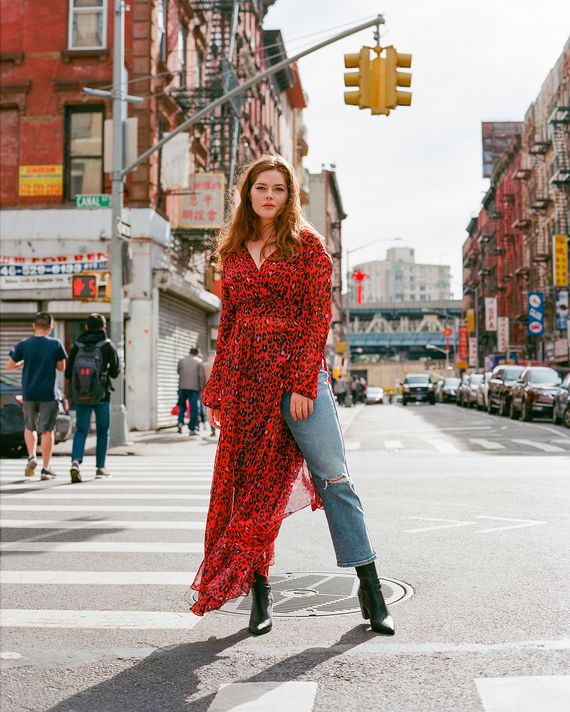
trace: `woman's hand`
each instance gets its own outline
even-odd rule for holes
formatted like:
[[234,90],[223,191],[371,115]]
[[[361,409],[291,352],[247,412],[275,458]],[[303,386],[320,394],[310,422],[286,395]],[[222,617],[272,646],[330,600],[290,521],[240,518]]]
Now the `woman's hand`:
[[296,393],[292,393],[291,397],[290,410],[293,420],[305,420],[310,417],[313,412],[313,400]]
[[220,409],[213,409],[209,407],[206,407],[206,416],[208,421],[211,426],[221,431],[221,416]]

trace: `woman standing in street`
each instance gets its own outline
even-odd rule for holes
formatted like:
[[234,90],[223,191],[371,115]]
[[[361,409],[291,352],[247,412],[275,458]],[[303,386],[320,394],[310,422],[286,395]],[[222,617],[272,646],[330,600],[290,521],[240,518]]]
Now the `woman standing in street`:
[[302,216],[298,183],[292,167],[280,156],[265,156],[250,163],[243,171],[231,218],[218,237],[216,256],[223,273],[221,313],[214,366],[202,396],[210,422],[220,429],[205,537],[205,556],[192,586],[199,593],[191,611],[199,615],[222,607],[228,600],[252,591],[252,609],[248,629],[256,636],[271,631],[272,597],[267,573],[274,560],[274,546],[283,518],[307,505],[324,508],[337,559],[340,567],[355,567],[360,581],[359,597],[363,616],[377,633],[394,635],[394,624],[385,604],[374,562],[376,558],[365,523],[362,506],[348,472],[342,435],[324,361],[325,347],[331,319],[331,261],[320,238]]

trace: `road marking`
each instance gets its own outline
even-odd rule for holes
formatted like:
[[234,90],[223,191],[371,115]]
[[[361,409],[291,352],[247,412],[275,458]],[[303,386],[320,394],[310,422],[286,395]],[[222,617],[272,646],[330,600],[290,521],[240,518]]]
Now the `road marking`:
[[119,572],[97,571],[61,571],[47,570],[33,571],[23,570],[21,571],[0,571],[0,584],[5,585],[9,584],[26,585],[117,585],[155,585],[168,586],[172,585],[189,586],[196,575],[196,571],[180,572],[156,571],[123,571]]
[[[121,475],[114,477],[110,480],[96,480],[92,477],[83,480],[83,485],[89,484],[101,486],[116,486],[122,483],[129,483],[122,486],[127,487],[132,487],[131,482],[142,483],[156,482],[155,487],[160,488],[164,486],[163,483],[179,483],[181,487],[189,483],[212,482],[212,474],[208,476],[162,477],[159,479],[149,476],[125,475]],[[0,485],[4,487],[15,486],[28,486],[32,485],[44,487],[55,486],[71,485],[69,477],[59,477],[48,482],[39,480],[39,478],[25,478],[17,475],[13,477],[4,477],[0,476]]]
[[289,712],[293,709],[297,712],[310,712],[313,708],[318,688],[317,682],[289,682],[228,683],[220,686],[208,712],[266,712],[270,710],[274,712]]
[[[103,512],[132,512],[143,513],[158,512],[162,513],[166,512],[171,513],[194,513],[207,512],[209,507],[201,506],[156,506],[152,505],[144,506],[116,505],[100,505],[96,506],[88,505],[74,505],[70,504],[62,505],[49,505],[41,504],[41,512],[94,512],[98,513]],[[0,504],[0,513],[11,511],[22,512],[38,512],[38,506],[21,504],[17,505],[10,505]]]
[[358,441],[345,441],[345,448],[347,451],[356,450],[360,449],[361,443]]
[[436,522],[446,522],[446,524],[410,530],[403,530],[403,533],[418,533],[465,526],[472,525],[473,522],[459,520],[455,520],[432,518],[412,516],[407,518],[416,520]]
[[523,439],[512,439],[512,441],[519,444],[526,445],[533,447],[545,452],[565,452],[567,451],[563,448],[556,446],[531,440]]
[[0,528],[37,529],[75,529],[79,530],[114,529],[142,529],[146,530],[163,529],[205,530],[205,521],[192,521],[178,520],[160,521],[148,520],[142,521],[130,520],[41,520],[0,519]]
[[537,712],[542,709],[551,712],[567,712],[570,698],[570,676],[553,676],[485,678],[476,678],[475,683],[484,708],[485,712]]
[[6,542],[0,544],[0,551],[37,552],[84,553],[203,553],[203,543],[175,542],[114,542],[104,541],[96,542],[90,541],[88,542]]
[[516,519],[499,517],[479,516],[475,519],[481,519],[512,522],[517,522],[519,524],[496,527],[489,529],[478,530],[477,533],[487,533],[499,531],[544,525],[548,523],[545,521]]
[[404,447],[402,442],[398,440],[388,440],[384,441],[384,447],[388,450],[392,450],[403,449],[403,446]]
[[[65,492],[69,492],[70,482],[62,483],[55,483],[52,481],[45,487],[39,486],[39,483],[32,482],[0,486],[0,494],[30,488],[30,486],[34,486],[33,492],[42,492],[65,487]],[[137,484],[136,490],[151,490],[155,489],[172,491],[197,490],[206,490],[210,489],[210,484],[190,485],[185,484],[171,485],[158,484]],[[83,482],[80,490],[95,491],[95,488],[107,492],[106,488],[117,490],[133,490],[133,486],[130,484],[111,483],[106,481],[103,484],[96,480],[92,481]],[[74,492],[79,491],[74,486]]]
[[77,494],[77,490],[69,490],[61,491],[51,494],[47,491],[40,493],[18,493],[10,495],[9,501],[25,498],[27,500],[34,499],[53,500],[60,499],[89,500],[91,501],[99,499],[112,500],[112,499],[119,500],[150,499],[155,500],[210,500],[210,494],[163,494],[157,493],[139,494],[135,493],[125,494],[111,494],[99,493]]
[[459,449],[449,441],[435,438],[435,439],[424,437],[422,439],[433,447],[438,451],[444,453],[458,453]]
[[176,630],[193,628],[201,619],[189,612],[160,612],[125,610],[112,610],[108,611],[94,610],[38,610],[16,609],[1,609],[0,614],[0,623],[2,627],[37,628],[98,629],[134,629],[138,630],[151,629]]
[[483,439],[479,439],[473,438],[475,439],[470,439],[470,443],[471,442],[484,448],[490,450],[494,450],[505,449],[505,446],[495,441]]

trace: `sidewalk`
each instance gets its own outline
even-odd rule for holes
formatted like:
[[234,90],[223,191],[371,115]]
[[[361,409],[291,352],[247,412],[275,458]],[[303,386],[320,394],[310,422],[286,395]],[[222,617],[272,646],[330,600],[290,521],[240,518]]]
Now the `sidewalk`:
[[[191,438],[187,435],[187,430],[182,434],[177,433],[176,427],[167,428],[156,431],[130,431],[129,436],[130,440],[129,444],[122,446],[110,447],[108,454],[114,456],[133,456],[156,455],[164,454],[166,449],[170,455],[184,454],[188,448],[216,446],[218,437],[210,437],[209,425],[205,430],[201,430],[199,436]],[[343,433],[347,431],[364,406],[360,404],[354,407],[348,408],[342,407],[338,408],[339,418]],[[55,445],[53,454],[55,458],[64,457],[71,458],[72,438],[64,442]],[[85,454],[90,457],[95,455],[96,436],[92,432],[87,438]]]

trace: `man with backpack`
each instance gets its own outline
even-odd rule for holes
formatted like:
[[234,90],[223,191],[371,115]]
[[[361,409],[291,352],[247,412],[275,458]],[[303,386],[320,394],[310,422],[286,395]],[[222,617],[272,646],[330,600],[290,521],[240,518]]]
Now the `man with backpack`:
[[18,343],[10,352],[10,357],[6,366],[6,371],[22,367],[22,390],[24,425],[24,437],[29,456],[25,471],[25,477],[33,477],[37,466],[36,451],[39,433],[41,438],[42,458],[41,480],[48,480],[57,476],[50,468],[50,459],[54,445],[54,432],[58,411],[58,405],[56,391],[56,370],[64,371],[67,354],[61,342],[57,339],[49,336],[53,329],[53,318],[48,312],[38,312],[32,325],[34,335]]
[[84,325],[85,331],[73,345],[65,371],[65,376],[69,381],[69,395],[76,408],[76,432],[74,436],[72,448],[72,462],[70,473],[72,483],[82,483],[80,468],[83,459],[86,439],[89,432],[91,416],[95,411],[96,429],[96,479],[111,476],[105,468],[105,463],[109,440],[110,424],[110,394],[112,389],[111,380],[120,374],[120,365],[117,350],[106,334],[106,318],[100,314],[91,314]]

